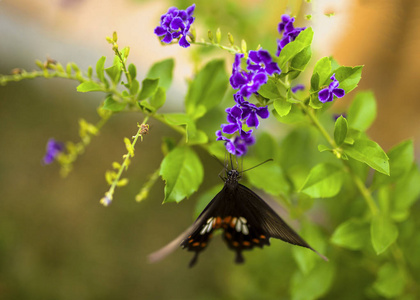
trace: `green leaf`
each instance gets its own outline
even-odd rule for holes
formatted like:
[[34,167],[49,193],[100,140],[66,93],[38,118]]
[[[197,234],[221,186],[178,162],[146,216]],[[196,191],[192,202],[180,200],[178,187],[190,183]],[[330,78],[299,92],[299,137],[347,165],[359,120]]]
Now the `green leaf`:
[[77,91],[80,92],[85,92],[100,91],[104,91],[104,87],[96,82],[88,81],[89,82],[84,82],[77,86]]
[[134,79],[132,82],[130,89],[130,94],[132,95],[136,95],[138,92],[140,88],[140,84],[139,84],[138,80]]
[[272,112],[276,119],[281,122],[286,124],[290,124],[300,122],[304,120],[305,120],[305,116],[301,110],[295,105],[292,105],[291,108],[290,112],[286,115],[284,116],[280,116],[275,109]]
[[99,80],[104,83],[107,84],[107,82],[104,76],[104,67],[106,59],[106,58],[107,57],[103,56],[97,61],[96,68],[96,73]]
[[320,75],[317,73],[313,73],[312,77],[311,78],[311,86],[310,90],[313,91],[317,91],[319,89],[320,83]]
[[373,141],[366,139],[359,139],[354,141],[354,145],[344,144],[342,146],[345,153],[352,158],[368,165],[374,169],[386,175],[390,174],[389,170],[389,166],[388,157],[379,145]]
[[293,70],[299,71],[299,73],[298,74],[303,71],[304,71],[310,60],[312,56],[311,46],[307,46],[294,57],[291,62],[290,68]]
[[390,170],[390,176],[387,176],[380,173],[375,173],[372,185],[376,187],[387,184],[392,183],[398,180],[403,177],[406,173],[410,171],[412,167],[414,159],[414,148],[412,140],[408,140],[402,142],[396,146],[391,149],[387,154],[389,158]]
[[398,235],[398,230],[395,224],[391,221],[389,217],[381,214],[373,216],[371,223],[371,239],[373,247],[377,255],[382,253],[395,241]]
[[137,73],[135,65],[131,63],[130,65],[129,63],[128,70],[128,71],[130,75],[132,80],[134,80],[136,77]]
[[195,152],[190,147],[184,146],[177,147],[168,154],[162,161],[160,171],[160,175],[165,182],[165,190],[164,188],[165,197],[163,202],[179,202],[188,197],[198,189],[203,180],[204,173],[202,164]]
[[110,67],[105,69],[105,71],[108,75],[114,84],[116,84],[120,81],[122,70],[121,63],[119,60],[118,56],[114,56],[114,58],[113,65]]
[[366,91],[357,93],[348,111],[348,117],[347,115],[348,122],[350,127],[358,130],[363,132],[367,130],[372,124],[376,117],[376,101],[373,92],[369,91]]
[[[288,183],[284,175],[283,171],[279,165],[273,162],[268,162],[264,164],[257,167],[245,173],[248,180],[250,184],[272,195],[277,195],[286,194],[290,188]],[[251,158],[247,160],[247,165],[245,169],[256,165],[261,162]]]
[[152,97],[149,100],[150,105],[157,110],[164,105],[164,104],[166,100],[166,93],[164,88],[160,87],[158,87],[156,91]]
[[204,68],[199,71],[194,80],[190,84],[186,98],[186,112],[191,118],[196,119],[202,116],[204,112],[218,105],[222,100],[227,88],[228,80],[224,65],[224,60],[211,60]]
[[204,144],[208,142],[208,138],[207,134],[203,131],[201,130],[197,130],[195,134],[196,135],[191,136],[191,135],[189,136],[188,143],[189,145]]
[[382,296],[389,298],[394,298],[402,294],[404,290],[406,283],[406,278],[404,272],[399,268],[395,265],[391,263],[384,263],[379,270],[377,279],[373,285],[373,288]]
[[344,142],[347,135],[348,126],[347,121],[343,116],[341,116],[336,120],[335,124],[334,133],[334,139],[337,145],[339,146]]
[[342,174],[341,170],[337,167],[331,164],[325,163],[321,163],[312,168],[307,178],[300,191],[314,198],[326,198],[335,196],[340,191],[342,184]]
[[331,151],[333,150],[329,147],[325,145],[321,144],[319,144],[318,147],[318,151],[321,152],[327,151]]
[[339,225],[332,235],[331,240],[332,243],[341,247],[353,250],[359,250],[365,247],[369,243],[370,237],[370,231],[369,224],[363,221],[355,219],[351,219]]
[[146,78],[152,79],[154,78],[158,78],[159,80],[159,86],[165,89],[166,90],[168,90],[172,82],[173,71],[174,65],[174,60],[172,59],[167,59],[156,63],[151,67],[146,76]]
[[392,195],[393,200],[393,204],[392,213],[400,213],[405,211],[409,209],[413,203],[419,199],[420,195],[420,173],[417,164],[412,164],[410,171],[398,181],[396,182],[394,191]]
[[291,110],[292,106],[293,105],[285,100],[287,99],[277,98],[279,99],[275,99],[273,104],[275,109],[280,116],[283,117],[287,115]]
[[269,77],[267,83],[261,86],[259,90],[258,91],[259,94],[265,98],[270,99],[286,98],[287,89],[276,79],[272,77]]
[[258,143],[255,144],[254,149],[255,152],[257,157],[262,161],[266,160],[267,159],[273,159],[275,163],[277,162],[278,148],[278,146],[273,136],[266,132],[263,132],[257,136]]
[[140,93],[138,97],[138,100],[142,100],[147,98],[153,96],[157,89],[159,84],[159,79],[151,79],[147,78],[142,81],[142,85]]
[[320,87],[324,86],[331,76],[331,62],[329,57],[324,57],[319,60],[316,64],[314,68],[313,74],[311,78],[311,91],[315,91],[319,90]]
[[355,88],[357,87],[359,82],[361,78],[361,74],[363,66],[350,67],[346,67],[342,66],[335,70],[336,79],[339,81],[339,88],[344,89],[346,93],[347,94]]
[[285,46],[281,51],[278,59],[278,63],[279,67],[283,70],[287,62],[290,61],[303,50],[309,46],[311,45],[313,37],[314,32],[313,32],[312,28],[309,27],[300,33],[296,39]]
[[165,119],[169,124],[174,125],[185,125],[186,127],[186,142],[189,142],[189,139],[193,138],[197,135],[197,130],[196,126],[194,122],[190,117],[185,114],[177,113],[172,113],[170,114],[165,114],[163,115]]
[[322,296],[327,293],[331,286],[334,278],[335,272],[335,268],[332,262],[328,263],[321,263],[309,273],[305,275],[299,271],[297,271],[293,274],[290,287],[291,297],[292,300],[313,300],[318,299]]
[[115,101],[112,97],[112,95],[109,95],[105,100],[102,108],[108,110],[116,112],[123,110],[126,106],[126,103],[120,102]]

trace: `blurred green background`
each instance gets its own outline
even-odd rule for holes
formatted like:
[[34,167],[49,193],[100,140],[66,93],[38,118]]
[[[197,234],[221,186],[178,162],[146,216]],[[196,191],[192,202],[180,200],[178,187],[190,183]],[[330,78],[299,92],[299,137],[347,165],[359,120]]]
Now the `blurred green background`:
[[[147,200],[137,204],[134,198],[149,175],[159,166],[162,156],[160,149],[162,135],[178,135],[154,121],[150,122],[150,133],[136,148],[136,155],[127,173],[131,184],[117,190],[114,202],[107,209],[98,203],[107,187],[103,173],[126,152],[122,137],[134,135],[141,117],[135,114],[115,115],[76,163],[72,172],[66,179],[60,178],[57,166],[42,166],[46,141],[51,137],[61,140],[78,140],[78,119],[83,118],[93,123],[97,121],[96,108],[102,99],[100,94],[82,94],[75,91],[77,83],[56,79],[38,79],[0,86],[0,299],[289,299],[290,278],[296,267],[291,252],[291,246],[275,240],[270,247],[245,253],[246,265],[233,265],[234,254],[216,237],[193,270],[187,267],[192,254],[178,250],[163,261],[152,265],[147,263],[146,256],[169,242],[192,223],[197,195],[179,204],[160,205],[163,199],[163,183],[159,179]],[[260,44],[274,51],[279,17],[286,11],[300,14],[299,24],[318,28],[321,42],[314,44],[318,57],[335,54],[343,64],[366,64],[366,79],[362,84],[378,93],[380,118],[371,131],[373,138],[386,148],[405,138],[418,136],[419,105],[405,85],[419,80],[419,59],[411,49],[417,47],[419,34],[403,37],[397,49],[411,58],[412,66],[407,63],[408,58],[390,59],[389,53],[379,50],[393,42],[386,28],[375,27],[382,43],[375,43],[376,34],[369,42],[362,43],[371,31],[353,33],[357,26],[381,24],[383,19],[373,17],[359,18],[375,11],[394,16],[390,21],[397,34],[411,19],[411,25],[419,23],[419,9],[407,16],[407,11],[420,6],[414,1],[407,1],[402,5],[392,0],[386,6],[374,1],[364,5],[356,1],[320,1],[314,4],[298,1],[202,1],[196,2],[196,24],[200,35],[206,37],[207,28],[214,30],[220,26],[224,34],[231,32],[238,41],[245,37],[250,49]],[[120,46],[131,45],[131,61],[137,65],[143,75],[153,62],[168,57],[176,57],[175,79],[167,103],[168,110],[178,110],[186,89],[185,78],[192,75],[191,51],[174,47],[161,47],[152,32],[162,14],[173,4],[185,9],[192,1],[132,1],[66,0],[56,1],[2,0],[0,4],[0,74],[8,74],[14,68],[34,69],[34,59],[54,58],[62,63],[75,60],[81,68],[93,65],[101,55],[112,56],[112,51],[104,39],[118,30]],[[340,262],[335,272],[350,283],[349,291],[333,288],[327,299],[363,299],[367,295],[361,287],[374,278],[356,264],[352,253],[352,265]],[[219,182],[220,167],[205,153],[199,152],[205,166],[205,178],[200,193]],[[406,66],[405,80],[394,80],[395,86],[382,85],[402,74],[401,66]],[[394,94],[394,101],[404,101],[406,105],[395,108],[387,99]],[[380,71],[390,64],[395,67],[391,75]],[[346,107],[348,99],[334,108],[338,113]],[[313,14],[313,23],[305,22],[304,14]],[[229,66],[233,58],[217,51],[215,55],[227,57]],[[334,19],[323,16],[331,10],[336,12]],[[338,33],[331,23],[342,29]],[[362,24],[354,24],[357,17]],[[353,50],[360,47],[368,50]]]

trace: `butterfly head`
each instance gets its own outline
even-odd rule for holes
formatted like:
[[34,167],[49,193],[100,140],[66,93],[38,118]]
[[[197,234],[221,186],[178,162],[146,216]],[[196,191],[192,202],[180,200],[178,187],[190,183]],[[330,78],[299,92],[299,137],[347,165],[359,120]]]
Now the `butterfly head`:
[[232,170],[226,170],[226,177],[224,178],[225,184],[231,187],[235,187],[238,183],[238,182],[241,178],[240,172],[239,171],[235,169],[230,169]]

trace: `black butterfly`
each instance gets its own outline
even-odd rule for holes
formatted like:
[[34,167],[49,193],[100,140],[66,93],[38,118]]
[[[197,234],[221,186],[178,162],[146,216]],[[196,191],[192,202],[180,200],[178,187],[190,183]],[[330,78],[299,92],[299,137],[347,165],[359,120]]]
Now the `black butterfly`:
[[180,246],[184,249],[195,252],[194,256],[190,262],[189,267],[195,266],[199,253],[205,249],[210,241],[215,230],[219,229],[223,229],[223,237],[229,248],[236,252],[235,263],[243,263],[244,259],[242,255],[242,250],[250,250],[257,246],[261,248],[265,245],[270,245],[269,238],[275,238],[280,239],[286,242],[308,248],[312,250],[322,258],[327,261],[326,257],[320,254],[315,250],[306,242],[291,228],[282,219],[267,203],[251,190],[238,182],[241,177],[239,172],[232,167],[231,171],[226,168],[226,177],[221,177],[225,183],[223,188],[212,200],[206,207],[192,225],[178,237],[166,246],[149,256],[149,259],[152,263],[158,261]]

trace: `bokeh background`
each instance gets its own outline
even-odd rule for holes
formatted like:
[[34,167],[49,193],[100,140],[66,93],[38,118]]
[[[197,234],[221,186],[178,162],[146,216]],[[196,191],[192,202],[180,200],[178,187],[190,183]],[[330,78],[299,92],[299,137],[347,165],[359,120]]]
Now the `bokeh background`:
[[[160,205],[163,199],[163,183],[159,179],[147,200],[136,204],[134,197],[147,177],[159,166],[162,156],[160,149],[162,136],[175,134],[155,121],[151,123],[151,132],[137,149],[135,158],[127,174],[131,184],[118,190],[113,204],[105,209],[98,202],[107,188],[103,173],[126,152],[121,138],[134,134],[140,117],[135,114],[114,116],[75,165],[75,170],[65,179],[60,178],[57,166],[41,166],[46,142],[51,136],[61,140],[78,140],[78,118],[84,118],[93,123],[97,121],[96,108],[102,99],[98,93],[82,94],[76,92],[77,83],[58,79],[38,79],[9,84],[0,88],[0,299],[286,299],[290,275],[296,267],[289,246],[274,240],[272,246],[246,255],[247,263],[244,267],[232,264],[233,254],[216,238],[193,270],[186,268],[192,254],[179,250],[158,264],[149,265],[145,257],[176,236],[192,222],[196,196],[177,204]],[[216,0],[212,1],[196,1],[196,24],[198,35],[206,37],[207,29],[216,30],[219,26],[223,33],[231,32],[237,40],[246,38],[249,50],[260,44],[274,51],[279,17],[286,12],[298,14],[298,26],[313,26],[316,34],[313,49],[317,58],[332,54],[342,65],[365,65],[359,89],[372,89],[378,99],[378,118],[368,133],[386,150],[405,138],[415,138],[416,156],[420,157],[420,103],[418,93],[420,78],[420,4],[418,0],[390,0],[297,1]],[[104,38],[118,31],[120,46],[131,46],[130,61],[136,64],[141,79],[153,62],[170,57],[176,58],[174,82],[165,105],[169,111],[180,109],[186,89],[186,80],[193,72],[194,49],[182,49],[178,47],[162,47],[152,32],[169,6],[188,7],[191,1],[89,0],[1,0],[0,5],[0,74],[9,74],[13,68],[35,69],[34,59],[54,59],[64,64],[73,60],[84,70],[104,54],[110,59],[114,54]],[[204,153],[199,152],[205,166],[205,182],[201,191],[218,183],[219,166]],[[338,113],[344,112],[352,99],[350,94],[336,103],[333,109]],[[228,66],[232,61],[232,56],[216,51],[208,54],[226,57]],[[329,299],[339,299],[340,291],[333,290]],[[358,274],[358,281],[371,280],[368,275]],[[308,22],[303,16],[311,14],[313,18]]]

